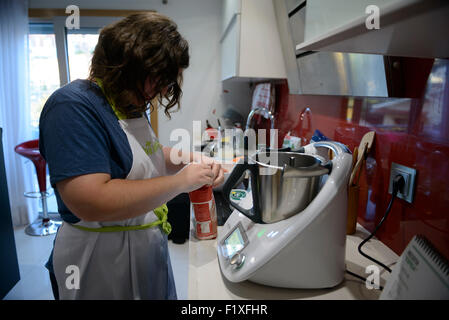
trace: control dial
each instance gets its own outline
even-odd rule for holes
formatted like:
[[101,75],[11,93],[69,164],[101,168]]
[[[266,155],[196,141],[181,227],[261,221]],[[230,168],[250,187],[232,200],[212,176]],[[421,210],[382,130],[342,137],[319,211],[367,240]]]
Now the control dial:
[[245,259],[245,255],[241,253],[237,253],[233,255],[230,260],[230,264],[235,268],[233,269],[238,269],[243,266]]

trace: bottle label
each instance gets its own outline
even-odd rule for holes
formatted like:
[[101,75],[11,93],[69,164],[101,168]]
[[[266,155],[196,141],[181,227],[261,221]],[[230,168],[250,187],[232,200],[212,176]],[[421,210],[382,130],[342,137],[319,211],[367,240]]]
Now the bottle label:
[[202,203],[192,203],[194,211],[195,219],[195,235],[199,240],[211,239],[216,238],[217,234],[217,221],[216,208],[214,199],[213,197],[210,201]]
[[217,224],[216,220],[210,220],[212,221],[202,222],[196,222],[195,234],[196,238],[201,239],[199,240],[213,239],[217,237]]
[[211,215],[212,209],[214,209],[215,208],[214,201],[213,200],[203,203],[193,203],[194,212],[196,221],[199,222],[203,222],[211,220]]

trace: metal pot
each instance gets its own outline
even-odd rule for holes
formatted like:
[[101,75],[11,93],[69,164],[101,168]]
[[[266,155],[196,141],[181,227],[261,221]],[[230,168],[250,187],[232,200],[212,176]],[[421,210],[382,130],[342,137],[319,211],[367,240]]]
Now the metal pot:
[[[318,156],[294,152],[277,152],[263,151],[255,154],[243,163],[237,164],[223,187],[224,197],[232,207],[238,210],[256,223],[272,223],[289,218],[305,209],[318,193],[321,178],[330,172],[332,162],[323,163],[324,159]],[[250,182],[253,205],[252,209],[245,209],[230,200],[230,192],[237,182],[241,181],[242,176],[246,171],[250,171]]]

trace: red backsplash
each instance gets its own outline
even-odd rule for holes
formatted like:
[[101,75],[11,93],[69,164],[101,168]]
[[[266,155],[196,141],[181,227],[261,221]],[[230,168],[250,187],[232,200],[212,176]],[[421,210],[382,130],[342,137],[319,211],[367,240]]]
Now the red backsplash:
[[[436,60],[428,79],[424,97],[420,99],[375,98],[302,95],[289,95],[287,83],[277,85],[276,126],[279,130],[280,142],[288,131],[297,136],[304,136],[308,142],[317,128],[330,139],[344,143],[352,150],[357,146],[365,133],[372,130],[376,131],[375,145],[366,161],[360,181],[360,198],[358,210],[358,222],[371,231],[383,216],[391,196],[387,192],[392,161],[393,162],[417,169],[417,175],[414,202],[410,204],[400,199],[396,200],[388,218],[376,236],[398,254],[402,253],[408,243],[415,234],[421,234],[427,237],[444,256],[449,257],[449,60]],[[312,119],[310,128],[306,120],[301,122],[299,115],[308,106],[312,112]]]

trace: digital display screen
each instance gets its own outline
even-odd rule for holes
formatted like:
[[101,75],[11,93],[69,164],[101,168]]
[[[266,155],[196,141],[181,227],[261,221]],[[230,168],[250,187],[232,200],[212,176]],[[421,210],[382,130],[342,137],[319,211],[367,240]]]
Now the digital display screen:
[[241,250],[245,247],[245,242],[243,238],[239,227],[237,227],[224,241],[223,243],[228,257],[232,257],[233,255]]

